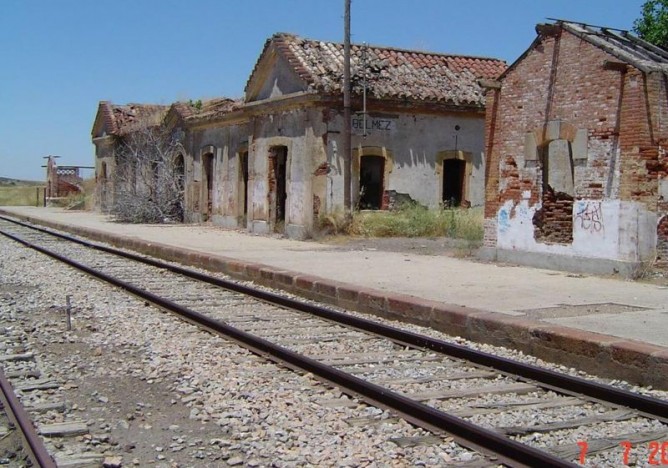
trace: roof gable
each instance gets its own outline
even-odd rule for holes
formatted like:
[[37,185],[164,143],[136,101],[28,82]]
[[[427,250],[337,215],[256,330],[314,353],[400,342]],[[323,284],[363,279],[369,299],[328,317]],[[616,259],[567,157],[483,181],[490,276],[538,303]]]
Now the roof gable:
[[[495,79],[506,69],[506,63],[500,60],[488,58],[440,54],[373,46],[351,45],[351,80],[354,93],[361,94],[365,84],[368,96],[378,99],[398,99],[480,106],[484,105],[483,89],[477,83],[478,79]],[[268,40],[246,86],[246,100],[260,94],[259,75],[272,76],[263,69],[285,63],[304,86],[303,90],[328,94],[338,94],[342,93],[343,71],[343,44],[337,43],[309,40],[291,34],[279,33]],[[271,60],[272,53],[278,56],[284,61]]]
[[269,39],[266,44],[247,83],[245,95],[245,101],[248,102],[256,101],[307,90],[309,85],[295,72],[292,64],[286,56],[289,53],[282,53],[278,51],[273,40]]
[[113,134],[115,131],[115,124],[112,111],[111,110],[111,104],[107,101],[99,101],[98,108],[91,133],[93,138],[98,138]]

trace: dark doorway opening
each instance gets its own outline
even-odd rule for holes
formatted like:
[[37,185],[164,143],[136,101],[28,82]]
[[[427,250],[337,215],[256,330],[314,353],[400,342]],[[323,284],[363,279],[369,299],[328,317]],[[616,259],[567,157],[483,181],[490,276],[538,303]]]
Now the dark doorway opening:
[[360,159],[360,209],[367,209],[376,210],[381,209],[384,189],[384,179],[385,159],[380,156],[362,156]]
[[203,179],[205,184],[204,191],[206,199],[204,205],[203,221],[208,221],[212,218],[213,186],[213,154],[210,153],[203,156],[203,161],[202,161],[204,173]]
[[176,179],[177,189],[182,196],[184,190],[185,184],[185,166],[184,157],[182,154],[178,154],[174,162],[174,175]]
[[463,196],[465,173],[466,163],[464,160],[456,159],[447,159],[443,161],[443,190],[442,201],[444,206],[459,206],[462,202],[464,197]]
[[240,203],[243,207],[241,224],[242,223],[243,227],[247,227],[248,211],[248,196],[247,192],[248,188],[249,168],[248,157],[248,152],[247,151],[240,153],[239,189]]
[[271,167],[269,183],[270,189],[270,195],[273,199],[273,212],[272,220],[274,224],[274,230],[278,231],[282,231],[284,227],[284,222],[286,218],[287,182],[287,146],[277,146],[270,149],[270,159]]

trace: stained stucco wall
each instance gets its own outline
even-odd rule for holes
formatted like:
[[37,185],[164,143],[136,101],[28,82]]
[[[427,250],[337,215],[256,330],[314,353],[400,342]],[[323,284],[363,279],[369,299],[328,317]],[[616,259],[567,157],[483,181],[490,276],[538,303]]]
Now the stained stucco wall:
[[[319,215],[343,209],[343,164],[341,135],[343,124],[341,112],[327,107],[315,106],[270,112],[253,117],[247,125],[216,125],[191,129],[187,143],[190,149],[186,164],[187,192],[187,220],[202,221],[205,202],[204,171],[200,156],[205,152],[214,152],[213,171],[214,177],[211,222],[230,227],[239,227],[241,201],[239,193],[239,151],[248,150],[249,171],[247,228],[252,232],[267,233],[278,229],[293,237],[304,237],[313,229]],[[442,155],[455,152],[466,158],[470,171],[466,185],[466,198],[474,207],[482,204],[484,191],[483,118],[474,114],[452,113],[447,115],[427,114],[371,113],[368,120],[369,132],[365,137],[360,127],[361,119],[355,121],[353,144],[355,154],[368,154],[370,148],[372,153],[386,155],[388,172],[383,189],[406,194],[426,206],[437,207],[442,199]],[[270,155],[273,147],[285,147],[287,151],[285,226],[277,226],[272,216]],[[354,189],[359,189],[359,164],[354,164]]]
[[[115,164],[113,140],[112,137],[105,137],[95,139],[95,166],[96,188],[96,198],[95,196],[96,209],[105,212],[109,210],[113,204],[113,178],[115,171]],[[105,168],[105,173],[102,172]]]
[[187,154],[185,159],[186,173],[186,220],[190,222],[201,222],[205,220],[206,203],[205,170],[202,163],[202,157],[210,151],[213,156],[212,174],[213,174],[211,222],[228,227],[237,227],[239,218],[242,214],[237,202],[238,198],[237,194],[239,181],[239,151],[245,151],[248,145],[248,127],[246,123],[233,124],[191,128],[186,141]]
[[315,108],[303,108],[264,115],[255,120],[252,142],[249,147],[250,160],[253,177],[249,201],[252,221],[251,230],[255,232],[269,232],[274,229],[269,198],[270,186],[269,169],[269,156],[273,147],[286,147],[287,153],[285,232],[292,237],[303,237],[312,229],[314,221],[314,204],[320,203],[313,198],[321,199],[323,183],[319,179],[326,177],[325,174],[315,175],[316,169],[326,158],[322,136],[327,134],[327,125],[323,122],[321,109]]
[[[407,194],[423,205],[434,208],[441,203],[443,177],[437,161],[447,152],[460,152],[465,155],[470,166],[470,176],[466,182],[467,187],[465,199],[473,206],[481,206],[484,202],[484,179],[485,173],[483,152],[484,144],[484,120],[482,116],[454,112],[447,115],[394,113],[370,113],[367,122],[368,133],[365,137],[358,122],[352,138],[353,153],[386,155],[391,168],[384,189]],[[341,153],[342,147],[341,130],[344,126],[341,114],[334,114],[329,125],[330,133],[327,150],[329,160],[332,164],[333,196],[328,193],[328,206],[342,206],[343,200],[342,160]],[[376,148],[369,153],[365,153],[365,148]],[[358,164],[354,163],[352,167],[358,170]],[[359,179],[359,170],[353,176]],[[354,117],[359,121],[361,117]]]

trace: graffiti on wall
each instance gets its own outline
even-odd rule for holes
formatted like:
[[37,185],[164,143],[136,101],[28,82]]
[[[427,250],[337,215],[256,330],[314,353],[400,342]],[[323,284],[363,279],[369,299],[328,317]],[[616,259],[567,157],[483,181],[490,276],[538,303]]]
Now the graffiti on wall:
[[575,221],[582,230],[592,233],[604,232],[604,226],[601,202],[583,201],[577,201],[575,209]]
[[509,211],[505,206],[499,210],[498,215],[498,228],[501,233],[507,232],[510,227],[510,216]]

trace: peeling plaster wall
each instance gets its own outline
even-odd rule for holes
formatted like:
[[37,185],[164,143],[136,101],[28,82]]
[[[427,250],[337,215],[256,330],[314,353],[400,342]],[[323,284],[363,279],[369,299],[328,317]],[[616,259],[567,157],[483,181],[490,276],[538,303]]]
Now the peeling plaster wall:
[[269,155],[272,147],[283,146],[287,148],[285,231],[289,237],[305,237],[312,230],[314,222],[313,205],[314,195],[322,197],[322,193],[314,193],[313,188],[314,179],[321,176],[314,176],[315,169],[327,160],[323,140],[319,135],[326,134],[326,126],[322,121],[321,110],[310,108],[273,113],[256,118],[253,130],[253,139],[249,149],[252,165],[249,169],[253,174],[249,200],[249,212],[251,222],[251,231],[261,233],[272,232],[277,226],[271,225],[269,199]]
[[[370,111],[367,126],[372,126],[372,120],[381,121],[380,127],[387,125],[389,130],[371,129],[365,138],[360,130],[354,130],[352,138],[352,149],[367,147],[384,148],[392,161],[392,169],[389,175],[389,179],[384,181],[384,189],[407,194],[420,203],[432,208],[440,206],[443,175],[437,172],[437,154],[447,151],[459,151],[470,153],[471,175],[466,183],[467,189],[466,199],[473,206],[481,206],[484,202],[484,119],[480,116],[453,112],[448,115],[420,114],[378,113]],[[343,145],[340,133],[343,127],[343,116],[337,113],[329,124],[331,133],[328,144],[328,159],[333,165],[334,205],[342,207],[343,197],[343,182],[342,178],[343,164],[341,153]],[[353,178],[359,179],[359,172],[355,172]]]
[[[95,140],[95,164],[96,192],[95,203],[97,209],[103,212],[107,212],[113,205],[113,179],[115,172],[114,142],[112,137],[106,137]],[[103,177],[102,171],[103,165],[106,165],[106,177]]]
[[619,200],[591,200],[583,199],[575,201],[573,208],[573,239],[572,244],[545,243],[536,241],[534,234],[533,218],[540,204],[529,204],[530,193],[525,191],[519,204],[509,199],[502,205],[498,212],[496,229],[499,248],[511,250],[585,257],[602,258],[630,262],[640,261],[646,258],[656,244],[656,214],[648,211],[638,202],[623,202]]
[[202,222],[202,212],[206,207],[201,203],[204,199],[202,179],[204,175],[201,160],[201,153],[203,149],[213,147],[214,154],[213,167],[213,176],[212,223],[232,228],[239,227],[238,220],[237,194],[239,180],[237,174],[237,152],[246,146],[248,138],[248,129],[246,124],[231,125],[203,128],[196,128],[192,130],[186,146],[188,150],[185,160],[186,178],[186,221],[191,222]]

